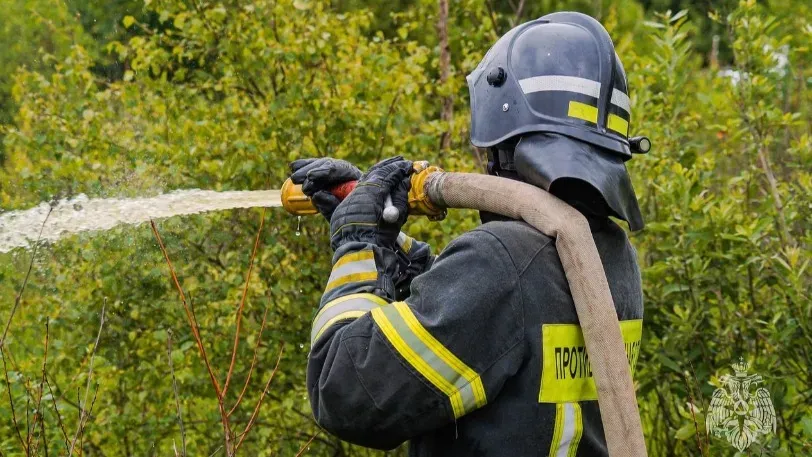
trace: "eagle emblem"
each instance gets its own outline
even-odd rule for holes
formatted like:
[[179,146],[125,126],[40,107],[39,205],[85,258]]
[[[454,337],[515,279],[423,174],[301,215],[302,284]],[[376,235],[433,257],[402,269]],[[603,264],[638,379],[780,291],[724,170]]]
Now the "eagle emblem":
[[763,381],[761,376],[757,374],[748,375],[749,364],[740,358],[738,363],[732,364],[734,375],[723,375],[720,379],[724,385],[714,391],[707,414],[706,425],[707,432],[717,437],[724,438],[742,452],[761,436],[776,431],[776,416],[770,393],[763,387],[758,387]]

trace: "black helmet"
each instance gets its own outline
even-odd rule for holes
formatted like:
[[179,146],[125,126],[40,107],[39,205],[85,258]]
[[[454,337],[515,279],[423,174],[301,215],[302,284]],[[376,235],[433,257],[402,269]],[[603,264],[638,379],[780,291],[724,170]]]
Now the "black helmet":
[[643,221],[624,162],[631,158],[631,152],[647,152],[651,142],[645,137],[629,139],[630,105],[625,72],[607,32],[597,20],[580,13],[560,11],[520,25],[504,35],[489,51],[475,70],[467,77],[471,101],[471,141],[476,147],[489,148],[492,169],[517,174],[520,179],[549,190],[553,183],[560,178],[573,178],[585,181],[599,191],[613,215],[627,221],[632,231],[642,229]]

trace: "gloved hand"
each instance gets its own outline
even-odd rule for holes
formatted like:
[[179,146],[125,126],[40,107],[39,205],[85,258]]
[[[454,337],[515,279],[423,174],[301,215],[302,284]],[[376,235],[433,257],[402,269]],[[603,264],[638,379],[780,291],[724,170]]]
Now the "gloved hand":
[[310,198],[317,210],[329,221],[340,200],[330,193],[329,189],[346,182],[360,179],[362,174],[359,169],[347,161],[330,158],[312,158],[295,160],[289,164],[291,172],[290,178],[294,184],[302,184],[302,192]]
[[[360,179],[358,184],[345,200],[341,202],[335,210],[331,219],[331,247],[335,250],[347,242],[364,242],[387,248],[394,249],[398,234],[407,217],[408,203],[408,194],[411,184],[409,177],[412,171],[412,162],[399,156],[383,161],[375,165]],[[392,202],[399,212],[398,220],[392,224],[383,220],[382,215],[387,195],[391,195]]]

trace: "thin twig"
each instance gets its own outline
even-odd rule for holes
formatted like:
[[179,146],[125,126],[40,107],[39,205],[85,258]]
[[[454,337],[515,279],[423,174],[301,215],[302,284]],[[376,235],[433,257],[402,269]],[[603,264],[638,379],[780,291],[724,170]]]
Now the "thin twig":
[[[182,456],[186,457],[187,454],[186,449],[186,439],[184,426],[176,378],[173,366],[172,355],[172,334],[170,330],[168,333],[167,343],[168,349],[168,358],[175,400],[178,420],[182,443]],[[174,440],[173,445],[174,447]],[[177,449],[176,454],[177,456]]]
[[45,382],[51,396],[53,407],[57,417],[59,427],[62,432],[66,451],[70,450],[69,449],[69,439],[66,430],[56,403],[56,398],[50,384],[46,376]]
[[520,0],[518,5],[514,10],[515,14],[514,18],[511,22],[512,24],[510,25],[514,26],[519,22],[523,13],[523,11],[525,4],[525,0]]
[[[437,29],[439,41],[439,50],[440,58],[439,62],[440,72],[439,85],[445,89],[450,75],[450,56],[448,30],[449,12],[449,4],[448,0],[439,0],[439,12],[437,25]],[[441,121],[445,126],[440,138],[440,150],[443,151],[449,149],[452,130],[453,106],[453,96],[450,93],[442,98]]]
[[223,445],[221,445],[213,451],[209,456],[210,457],[212,457],[216,455],[223,447]]
[[283,341],[280,345],[280,349],[276,363],[276,364],[262,392],[251,416],[235,447],[235,450],[239,448],[250,430],[253,426],[265,396],[276,373],[277,373],[283,354],[285,344]]
[[241,322],[254,262],[259,246],[267,208],[263,208],[261,215],[259,228],[256,235],[255,241],[249,262],[248,272],[247,272],[241,300],[237,311],[235,336],[232,351],[231,360],[222,391],[222,397],[225,398],[232,377],[237,355],[239,343],[239,336],[241,328]]
[[31,395],[26,395],[26,406],[25,410],[26,414],[26,443],[27,455],[31,455],[30,452],[31,443],[30,442],[31,436],[30,423],[30,419],[29,415]]
[[180,296],[187,318],[200,353],[205,365],[216,394],[219,401],[222,401],[220,385],[215,376],[199,334],[199,330],[182,288],[181,287],[165,246],[153,220],[150,221],[152,230],[158,242],[171,274],[172,279]]
[[[38,419],[42,422],[44,418],[41,412],[41,403],[44,391],[44,387],[46,375],[47,358],[49,343],[49,318],[46,316],[45,330],[46,328],[44,347],[44,353],[41,374],[42,372],[39,388],[38,396],[35,408],[34,425],[35,428]],[[36,454],[36,450],[38,450],[39,444],[38,446],[39,440],[37,440],[37,445],[33,454]],[[30,447],[30,435],[29,437],[29,449]],[[47,453],[47,442],[46,444],[46,455]]]
[[402,92],[401,90],[398,90],[388,108],[387,113],[385,117],[381,119],[381,124],[380,128],[381,130],[378,151],[376,156],[378,161],[382,161],[382,155],[383,149],[385,145],[387,137],[389,120],[391,116],[394,112],[396,104]]
[[266,307],[258,334],[249,371],[241,391],[234,405],[228,413],[229,417],[235,411],[241,402],[247,389],[253,372],[255,368],[258,354],[258,350],[260,345],[262,336],[266,323],[269,307]]
[[97,397],[99,386],[97,383],[95,386],[93,398],[88,412],[85,416],[84,420],[80,422],[80,436],[79,449],[83,450],[85,432],[88,418],[91,417],[92,413]]
[[28,450],[20,432],[19,425],[17,422],[16,414],[11,388],[6,361],[5,350],[1,345],[0,347],[0,357],[2,357],[3,363],[4,373],[10,407],[11,411],[12,421],[15,430],[19,441],[24,451],[25,455],[28,455]]
[[[83,402],[79,404],[81,408],[80,411],[79,422],[76,434],[73,439],[67,455],[72,456],[77,440],[83,432],[84,425],[92,410],[92,404],[90,410],[86,411],[85,408],[87,405],[90,389],[92,382],[93,366],[96,352],[98,347],[104,324],[107,299],[105,298],[101,312],[99,328],[96,339],[94,343],[89,361],[89,365],[87,379]],[[93,403],[95,401],[98,388],[97,388],[93,398]]]
[[0,339],[0,349],[4,346],[7,335],[12,321],[21,301],[22,296],[28,282],[36,256],[39,245],[45,225],[53,209],[51,206],[41,226],[38,237],[35,243],[32,251],[31,258],[27,271],[20,289],[15,299],[14,305],[5,326],[2,336]]
[[315,438],[321,434],[322,430],[321,429],[317,431],[299,451],[296,455],[295,457],[299,457],[303,455],[309,448],[310,444],[315,440]]
[[690,379],[687,374],[684,374],[686,385],[688,389],[689,402],[689,408],[691,413],[692,419],[695,429],[696,443],[700,452],[700,455],[704,456],[704,453],[701,441],[700,434],[699,426],[697,421],[695,412],[696,404],[693,394],[693,387],[690,382]]
[[492,32],[496,38],[500,37],[502,34],[500,28],[497,24],[497,20],[496,20],[491,0],[486,0],[486,5],[489,15],[492,26]]
[[49,457],[48,445],[46,432],[44,422],[44,418],[45,417],[41,416],[40,423],[40,431],[43,441],[43,447],[45,455],[45,457]]

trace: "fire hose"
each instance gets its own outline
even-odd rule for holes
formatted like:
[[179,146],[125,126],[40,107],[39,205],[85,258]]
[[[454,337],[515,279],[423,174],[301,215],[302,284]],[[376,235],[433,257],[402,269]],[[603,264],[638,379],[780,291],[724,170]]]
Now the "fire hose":
[[[524,221],[553,239],[571,291],[592,369],[609,455],[613,457],[645,457],[646,451],[630,368],[626,356],[618,319],[606,276],[586,218],[575,209],[544,190],[526,183],[488,175],[445,172],[424,162],[415,162],[415,172],[412,176],[409,197],[409,215],[425,215],[434,220],[443,219],[447,208],[464,208],[485,211]],[[293,215],[317,214],[315,208],[299,187],[287,180],[282,188],[282,202],[285,209]],[[355,181],[335,187],[331,192],[339,198],[346,197],[355,185]],[[390,212],[397,209],[390,206],[384,210]]]

